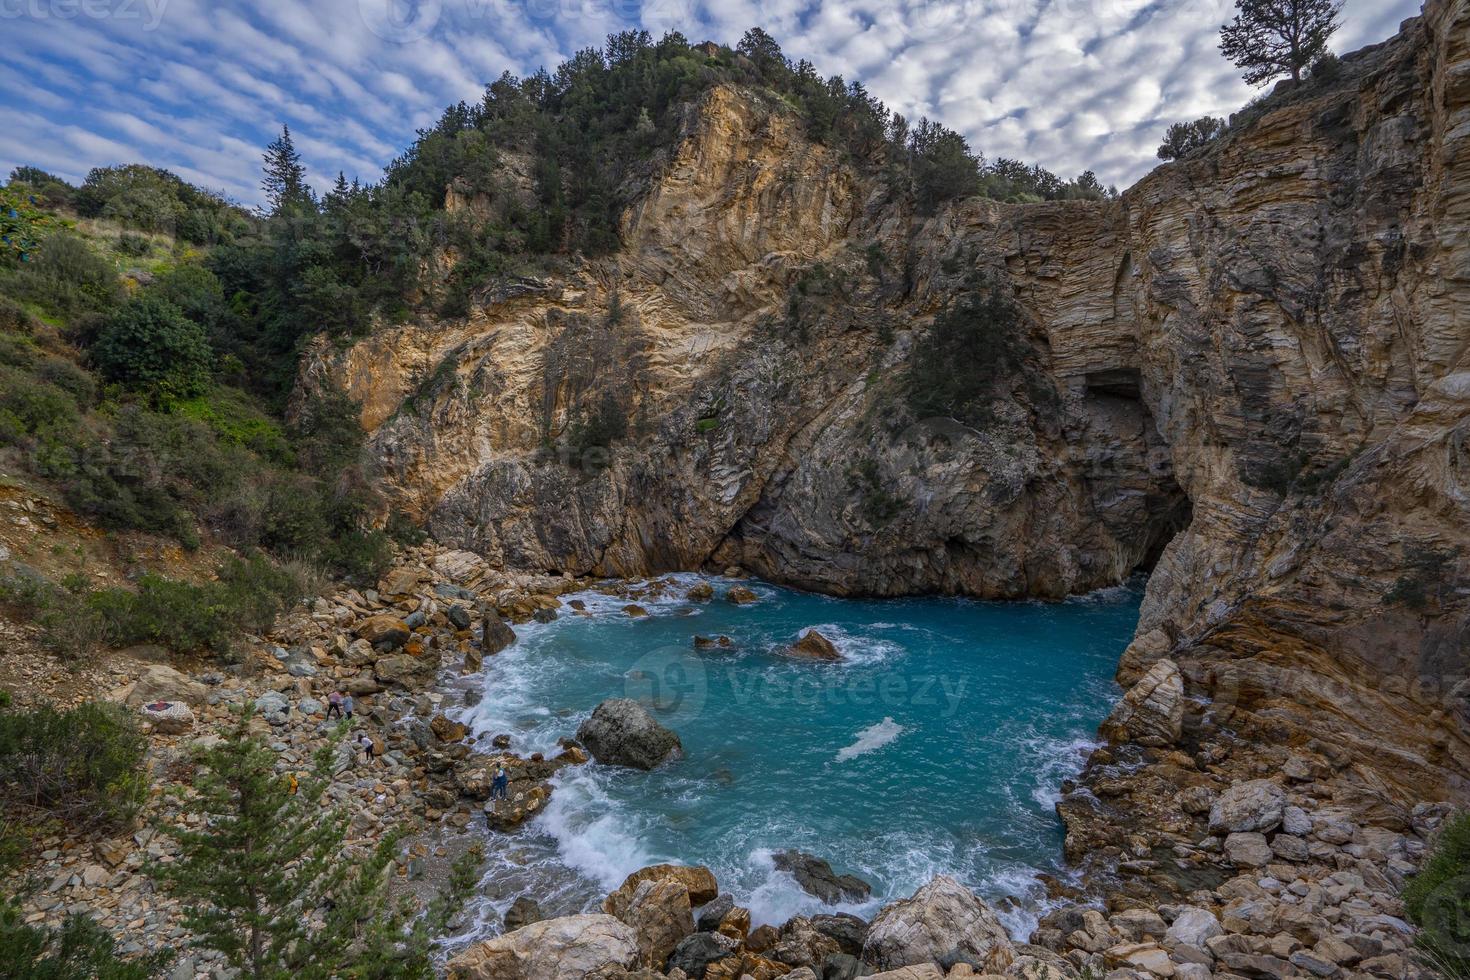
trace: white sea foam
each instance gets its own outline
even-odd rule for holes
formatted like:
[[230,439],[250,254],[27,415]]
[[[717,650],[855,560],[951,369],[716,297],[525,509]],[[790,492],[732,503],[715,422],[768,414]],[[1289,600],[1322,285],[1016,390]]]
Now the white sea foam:
[[834,760],[838,762],[845,762],[857,757],[877,751],[896,740],[904,731],[904,726],[897,723],[890,717],[885,717],[882,721],[858,732],[856,740],[850,745],[839,750]]
[[807,629],[814,629],[831,641],[843,658],[842,663],[835,666],[850,665],[866,666],[896,659],[904,653],[903,647],[891,641],[868,636],[855,634],[849,629],[835,623],[824,623],[801,629],[804,634]]

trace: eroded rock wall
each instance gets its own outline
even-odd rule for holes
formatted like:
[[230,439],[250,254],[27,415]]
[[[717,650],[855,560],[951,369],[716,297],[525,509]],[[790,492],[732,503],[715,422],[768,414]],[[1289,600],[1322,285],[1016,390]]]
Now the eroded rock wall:
[[[388,328],[344,352],[321,348],[305,375],[360,399],[392,504],[427,522],[438,538],[514,568],[617,576],[734,563],[780,581],[840,594],[962,593],[989,597],[1060,596],[1114,583],[1155,562],[1138,634],[1119,672],[1128,682],[1166,654],[1231,723],[1291,738],[1329,737],[1403,776],[1455,785],[1470,769],[1455,681],[1465,672],[1467,487],[1462,435],[1470,417],[1470,49],[1470,0],[1435,0],[1395,40],[1345,59],[1342,79],[1283,99],[1202,155],[1157,170],[1115,202],[1014,205],[971,199],[923,219],[869,165],[810,142],[786,108],[756,93],[721,87],[690,111],[684,136],[623,219],[623,251],[561,278],[502,287],[464,320]],[[1004,284],[1021,305],[1021,369],[992,391],[983,423],[917,418],[908,410],[904,378],[933,318],[979,271]],[[581,437],[604,402],[626,417],[627,433],[605,450]]]

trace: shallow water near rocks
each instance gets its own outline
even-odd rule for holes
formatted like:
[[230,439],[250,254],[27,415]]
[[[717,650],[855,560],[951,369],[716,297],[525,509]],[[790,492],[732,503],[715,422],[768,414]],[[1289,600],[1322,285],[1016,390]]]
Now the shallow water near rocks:
[[[650,773],[594,765],[563,771],[547,811],[515,835],[489,835],[490,862],[475,932],[494,931],[498,915],[519,893],[539,898],[549,915],[590,909],[631,871],[661,861],[708,865],[758,923],[830,910],[771,867],[772,850],[804,849],[873,884],[872,900],[841,909],[869,916],[884,902],[907,895],[937,873],[952,873],[994,903],[1013,895],[1020,905],[1002,907],[1008,926],[1019,935],[1033,927],[1041,896],[1033,874],[1061,869],[1061,825],[1053,810],[1062,780],[1075,773],[1118,692],[1111,676],[1137,622],[1140,590],[1124,586],[1061,603],[995,603],[935,598],[872,601],[833,599],[747,581],[761,601],[740,607],[722,600],[731,583],[715,579],[716,600],[693,604],[682,596],[700,577],[689,575],[661,597],[629,599],[584,592],[585,617],[564,606],[556,623],[518,625],[519,640],[464,683],[483,689],[484,701],[458,713],[483,738],[508,732],[516,752],[554,751],[602,699],[638,698],[681,737],[686,757]],[[780,652],[812,626],[832,640],[845,657],[842,663],[805,662]],[[694,636],[729,636],[732,647],[695,650]],[[621,610],[633,600],[650,615],[633,619]]]

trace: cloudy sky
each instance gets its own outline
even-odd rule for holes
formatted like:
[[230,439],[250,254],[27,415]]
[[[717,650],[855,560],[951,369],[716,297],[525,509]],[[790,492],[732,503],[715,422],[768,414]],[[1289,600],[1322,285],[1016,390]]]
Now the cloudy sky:
[[[792,58],[806,57],[822,72],[864,81],[872,93],[914,120],[926,114],[966,134],[974,150],[1038,162],[1068,178],[1090,167],[1106,182],[1126,186],[1151,168],[1160,135],[1170,121],[1229,113],[1253,95],[1216,51],[1217,33],[1234,0],[535,0],[14,0],[0,0],[0,175],[24,162],[78,181],[95,165],[140,161],[158,165],[248,204],[257,204],[260,149],[287,122],[319,188],[340,170],[368,181],[450,102],[477,99],[484,85],[507,69],[521,75],[600,42],[608,33],[641,25],[657,36],[669,28],[731,44],[751,25],[764,25]],[[1383,40],[1419,8],[1420,0],[1347,0],[1338,52]]]

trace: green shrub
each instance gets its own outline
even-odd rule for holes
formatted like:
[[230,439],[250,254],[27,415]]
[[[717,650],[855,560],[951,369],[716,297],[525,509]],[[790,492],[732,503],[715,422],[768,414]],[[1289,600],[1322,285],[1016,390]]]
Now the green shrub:
[[121,300],[123,294],[113,265],[94,253],[82,238],[70,232],[61,231],[47,237],[32,253],[29,259],[9,274],[3,286],[16,298],[33,303],[52,315],[68,318],[109,308]]
[[980,278],[972,280],[954,303],[937,316],[930,332],[917,338],[908,371],[908,402],[919,417],[947,416],[970,425],[982,424],[988,417],[988,406],[995,382],[1021,367],[1024,350],[1020,336],[1020,313],[1015,303],[999,283]]
[[152,241],[146,236],[130,233],[124,233],[119,236],[116,246],[116,250],[123,255],[133,257],[140,257],[149,254],[152,250]]
[[68,441],[74,438],[81,421],[76,400],[70,393],[27,372],[11,367],[0,366],[0,444],[17,444],[28,437],[37,436]]
[[1448,818],[1437,834],[1429,854],[1418,872],[1405,884],[1402,896],[1406,915],[1421,930],[1416,941],[1426,958],[1445,976],[1462,978],[1470,975],[1470,958],[1463,952],[1470,948],[1470,812],[1461,812]]
[[22,909],[16,903],[0,903],[0,949],[5,950],[7,977],[17,980],[150,980],[163,975],[174,954],[169,949],[124,961],[113,937],[89,917],[79,914],[70,914],[58,930],[25,925]]
[[156,296],[145,294],[115,311],[104,324],[90,352],[91,359],[106,379],[146,393],[163,402],[200,395],[210,385],[212,354],[204,328],[186,317],[172,304]]
[[86,606],[104,622],[107,639],[115,645],[153,643],[179,653],[213,650],[221,653],[230,649],[238,631],[259,632],[268,629],[276,617],[315,584],[301,566],[277,566],[261,555],[245,559],[231,558],[219,571],[219,581],[198,585],[148,573],[138,581],[136,591],[116,587],[92,593],[86,600]]
[[0,797],[7,812],[29,814],[62,821],[71,829],[120,828],[135,816],[147,795],[147,781],[144,760],[147,744],[133,716],[118,705],[87,703],[62,712],[46,704],[27,710],[0,710]]

